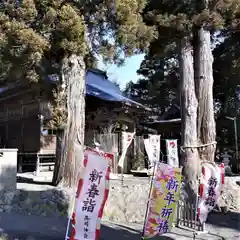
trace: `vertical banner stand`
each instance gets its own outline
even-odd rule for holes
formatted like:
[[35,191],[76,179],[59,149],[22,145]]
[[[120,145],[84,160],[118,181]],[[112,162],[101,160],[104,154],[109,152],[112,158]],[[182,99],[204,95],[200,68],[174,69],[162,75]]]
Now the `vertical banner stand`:
[[[123,180],[124,176],[123,178],[124,165],[124,161],[127,154],[127,152],[129,148],[135,137],[136,132],[134,132],[129,134],[132,134],[131,138],[131,141],[128,145],[127,143],[127,148],[123,150],[119,160],[121,159],[122,156],[124,155],[122,155],[125,151],[125,154],[124,159],[123,157],[121,164],[122,162],[121,171],[121,185],[123,188],[123,182],[124,178]],[[119,161],[118,162],[118,166],[120,167],[119,165]]]
[[[69,240],[70,239],[69,234],[70,227],[74,211],[76,203],[76,199],[78,187],[78,181],[73,191],[74,196],[73,201],[72,210],[71,208],[70,217],[69,215],[68,219],[67,227],[65,235],[65,240]],[[95,148],[94,150],[98,152],[100,152],[99,150]]]
[[155,162],[154,167],[153,176],[151,177],[150,186],[149,192],[148,195],[148,200],[145,214],[143,226],[142,232],[141,239],[144,240],[144,231],[146,223],[148,212],[150,200],[152,190],[154,177],[155,177],[156,167],[156,165],[159,163]]
[[124,179],[123,174],[123,167],[121,170],[121,187],[123,187],[123,183]]
[[76,200],[75,196],[77,192],[77,186],[74,191],[73,191],[75,195],[74,194],[74,198],[72,208],[70,214],[70,216],[68,217],[67,230],[66,228],[65,240],[66,240],[70,239],[69,234],[70,226],[74,210],[76,202]]
[[[202,231],[200,230],[195,229],[199,226],[197,226],[198,218],[198,213],[199,197],[200,199],[199,192],[196,197],[195,215],[195,221],[194,219],[195,224],[195,228],[193,234],[193,240],[197,239],[196,238],[196,236],[203,234],[208,234],[209,232],[205,230],[205,223],[202,224],[203,228]],[[198,181],[198,188],[199,190],[201,178],[199,178]]]
[[69,239],[68,235],[70,226],[71,218],[71,216],[69,216],[67,227],[67,228],[65,236],[65,240],[68,240]]

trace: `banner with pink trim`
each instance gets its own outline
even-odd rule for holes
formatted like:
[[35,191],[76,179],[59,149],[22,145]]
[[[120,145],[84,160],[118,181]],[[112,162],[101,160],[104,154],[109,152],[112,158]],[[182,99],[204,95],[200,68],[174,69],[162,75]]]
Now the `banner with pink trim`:
[[207,162],[203,162],[201,163],[202,171],[200,182],[199,197],[198,212],[198,216],[200,223],[205,223],[207,219],[208,213],[213,210],[213,209],[216,205],[218,203],[224,182],[224,164],[217,165],[214,163]]
[[100,230],[100,224],[103,213],[104,206],[108,196],[109,188],[109,179],[110,169],[109,162],[104,153],[97,152],[87,150],[89,151],[85,151],[84,165],[83,172],[82,170],[78,186],[75,203],[75,209],[72,215],[72,231],[69,240],[96,240],[99,238]]

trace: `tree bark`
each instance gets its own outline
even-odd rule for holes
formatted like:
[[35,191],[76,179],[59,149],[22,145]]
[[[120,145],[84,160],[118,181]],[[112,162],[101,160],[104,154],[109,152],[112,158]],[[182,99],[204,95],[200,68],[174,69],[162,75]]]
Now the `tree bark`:
[[64,136],[63,143],[63,150],[62,154],[64,167],[63,178],[63,183],[69,187],[73,187],[76,186],[78,179],[80,170],[83,164],[84,152],[84,142],[85,120],[85,65],[83,57],[74,55],[73,55],[68,58],[64,59],[62,66],[62,73],[63,83],[66,84],[67,96],[67,110],[68,116],[67,121],[67,125]]
[[198,117],[197,124],[198,140],[199,144],[208,145],[199,149],[199,155],[202,160],[214,161],[215,155],[216,144],[210,144],[215,142],[216,138],[216,126],[214,116],[213,88],[213,69],[212,67],[213,63],[213,59],[211,47],[211,36],[209,31],[201,27],[195,31],[195,38],[194,45],[195,49],[194,62],[195,82],[196,90],[196,94],[198,101]]
[[64,129],[58,129],[56,135],[56,156],[54,170],[52,182],[53,185],[56,186],[61,182],[63,176],[64,168],[63,168],[64,166],[62,160],[63,160],[62,156],[63,144],[64,133]]
[[181,157],[182,163],[184,167],[184,172],[187,195],[188,195],[190,201],[194,202],[196,198],[194,198],[198,191],[199,158],[198,153],[196,146],[197,146],[197,110],[198,104],[195,92],[194,72],[193,67],[193,56],[192,45],[191,45],[188,37],[186,37],[181,40],[180,51],[180,75],[181,113],[181,130],[182,152]]

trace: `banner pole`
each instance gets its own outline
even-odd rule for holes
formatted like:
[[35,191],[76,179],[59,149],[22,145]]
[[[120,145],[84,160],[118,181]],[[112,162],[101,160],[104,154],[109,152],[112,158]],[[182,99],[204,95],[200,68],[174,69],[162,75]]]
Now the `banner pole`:
[[[200,199],[200,198],[199,191],[196,197],[195,213],[195,220],[194,218],[195,224],[195,231],[193,233],[193,240],[195,240],[197,235],[208,233],[209,232],[205,230],[205,223],[202,224],[203,228],[202,231],[198,229],[196,229],[197,225],[198,217],[198,207]],[[199,189],[201,182],[201,177],[199,177],[198,180],[198,189]]]
[[144,238],[144,233],[145,233],[144,231],[146,223],[148,212],[150,200],[152,189],[153,185],[153,181],[155,176],[156,167],[157,163],[155,161],[154,166],[153,176],[151,178],[150,187],[149,191],[148,196],[147,206],[145,214],[143,227],[142,232],[141,239],[143,240]]
[[195,224],[197,224],[198,216],[198,211],[199,199],[199,195],[200,181],[201,181],[199,177],[198,179],[198,192],[196,196],[196,201],[195,205],[196,203],[195,208]]
[[67,228],[65,236],[65,240],[69,239],[68,238],[69,229],[71,220],[71,217],[69,217],[68,220]]
[[121,185],[123,188],[123,167],[121,170]]
[[[67,228],[65,236],[65,240],[69,239],[68,235],[69,233],[70,224],[72,219],[73,214],[76,202],[76,199],[75,196],[73,202],[72,207],[69,218],[68,219]],[[74,192],[75,195],[77,192],[77,188],[76,186],[73,192]]]

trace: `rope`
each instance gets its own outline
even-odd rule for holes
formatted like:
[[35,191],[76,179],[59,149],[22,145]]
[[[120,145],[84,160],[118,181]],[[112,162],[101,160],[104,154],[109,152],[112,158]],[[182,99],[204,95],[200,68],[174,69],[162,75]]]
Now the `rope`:
[[194,145],[190,146],[192,145],[187,146],[189,145],[181,146],[180,145],[181,150],[184,150],[186,148],[201,148],[213,145],[217,144],[217,142],[215,141],[213,142],[204,144],[196,145]]

